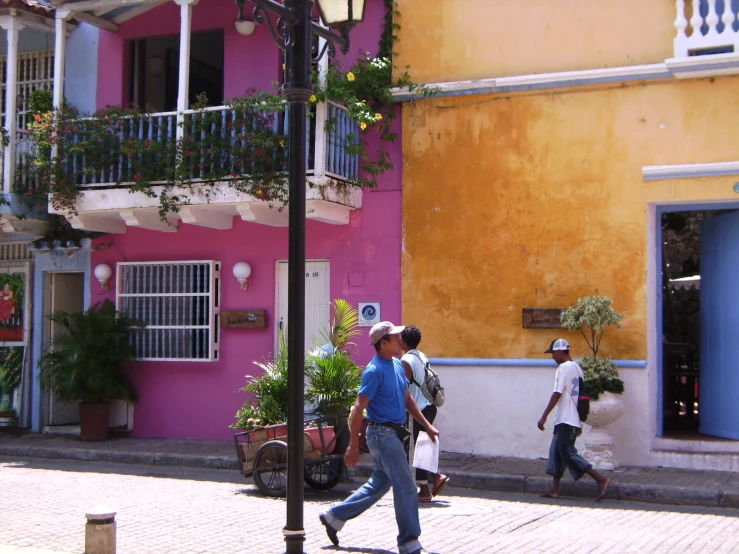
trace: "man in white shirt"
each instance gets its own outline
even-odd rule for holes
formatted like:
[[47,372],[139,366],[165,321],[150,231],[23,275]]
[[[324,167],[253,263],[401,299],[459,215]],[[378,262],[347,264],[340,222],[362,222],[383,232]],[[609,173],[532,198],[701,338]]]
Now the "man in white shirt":
[[[428,361],[427,356],[417,348],[421,340],[421,332],[415,325],[406,326],[401,334],[401,346],[404,354],[401,360],[407,378],[410,384],[409,389],[412,397],[429,423],[433,424],[437,413],[437,407],[428,400],[417,385],[425,381],[425,365]],[[419,488],[418,500],[422,503],[428,503],[441,492],[451,478],[439,472],[434,475],[430,476],[426,470],[416,467],[416,482]],[[417,441],[420,431],[426,431],[422,424],[413,419],[413,433],[414,443]],[[433,480],[430,488],[429,484],[431,476]]]
[[581,434],[582,427],[577,408],[579,393],[579,379],[584,378],[582,368],[570,358],[568,341],[556,338],[545,352],[552,355],[553,360],[559,365],[555,377],[554,391],[546,408],[537,425],[540,430],[544,432],[544,425],[550,412],[556,407],[554,423],[554,434],[551,443],[546,473],[553,476],[553,488],[540,496],[551,498],[560,498],[559,485],[566,467],[569,471],[576,482],[584,473],[590,475],[598,485],[599,491],[595,500],[600,501],[605,495],[611,480],[598,473],[588,462],[578,455],[575,445],[576,438]]

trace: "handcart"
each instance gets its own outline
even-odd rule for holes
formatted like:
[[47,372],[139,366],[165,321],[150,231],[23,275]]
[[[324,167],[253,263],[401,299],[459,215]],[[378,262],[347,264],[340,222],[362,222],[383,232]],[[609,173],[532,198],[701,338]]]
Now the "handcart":
[[[287,487],[287,425],[273,425],[235,434],[234,438],[241,471],[245,477],[253,476],[255,484],[264,495],[275,497],[285,497]],[[307,417],[304,422],[304,482],[314,489],[329,490],[338,484],[345,470],[343,456],[349,443],[349,432],[346,413],[328,416]]]

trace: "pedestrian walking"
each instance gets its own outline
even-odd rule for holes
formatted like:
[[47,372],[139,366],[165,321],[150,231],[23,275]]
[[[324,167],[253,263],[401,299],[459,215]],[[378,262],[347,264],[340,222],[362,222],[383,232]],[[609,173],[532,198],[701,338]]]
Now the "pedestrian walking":
[[[409,388],[412,397],[429,423],[433,424],[438,410],[436,406],[428,400],[421,390],[420,383],[424,383],[426,378],[425,369],[428,359],[426,355],[418,349],[422,336],[421,332],[415,325],[406,326],[401,333],[401,347],[404,353],[401,359],[406,376],[410,384]],[[424,469],[416,468],[416,482],[419,488],[418,500],[422,503],[431,502],[433,498],[439,495],[451,478],[439,472],[431,475]],[[419,422],[413,419],[413,439],[415,444],[421,431],[426,431],[425,427]]]
[[611,480],[595,471],[591,464],[578,455],[575,446],[576,439],[582,432],[582,425],[577,408],[579,393],[579,379],[584,378],[582,369],[570,356],[570,345],[565,339],[555,339],[545,353],[552,355],[553,360],[559,365],[555,376],[554,391],[546,408],[537,425],[540,430],[544,431],[544,426],[551,411],[556,407],[554,422],[554,432],[550,447],[548,463],[546,473],[553,476],[553,488],[540,496],[550,498],[560,498],[559,491],[560,481],[564,474],[565,468],[569,470],[575,482],[586,473],[595,480],[598,486],[598,493],[594,500],[599,501],[605,496]]
[[354,467],[359,460],[359,435],[362,419],[359,415],[366,409],[368,424],[366,438],[373,461],[373,473],[367,482],[342,503],[332,507],[318,516],[334,546],[339,544],[338,533],[347,521],[360,515],[378,501],[392,486],[394,507],[398,529],[397,542],[400,554],[420,554],[424,552],[419,539],[421,532],[418,509],[417,490],[406,457],[403,440],[410,435],[404,426],[406,419],[406,410],[427,429],[428,433],[434,441],[439,433],[426,419],[411,396],[401,361],[393,357],[401,354],[400,334],[404,328],[385,321],[372,326],[369,334],[370,342],[375,347],[376,355],[364,369],[360,386],[353,410],[357,417],[351,418],[350,431],[351,435],[350,444],[345,453],[344,460],[348,467]]

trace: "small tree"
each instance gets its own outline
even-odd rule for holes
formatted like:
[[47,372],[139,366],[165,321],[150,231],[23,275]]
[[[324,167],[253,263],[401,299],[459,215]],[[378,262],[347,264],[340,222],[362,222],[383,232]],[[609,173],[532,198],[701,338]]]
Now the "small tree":
[[620,323],[623,319],[623,315],[618,313],[613,309],[611,299],[605,296],[587,296],[579,299],[577,304],[564,310],[561,315],[561,322],[564,327],[570,330],[579,329],[592,352],[582,357],[579,364],[583,370],[591,399],[597,400],[601,392],[608,392],[619,394],[624,392],[624,383],[620,380],[617,367],[610,357],[597,357],[606,326],[613,326],[620,329]]

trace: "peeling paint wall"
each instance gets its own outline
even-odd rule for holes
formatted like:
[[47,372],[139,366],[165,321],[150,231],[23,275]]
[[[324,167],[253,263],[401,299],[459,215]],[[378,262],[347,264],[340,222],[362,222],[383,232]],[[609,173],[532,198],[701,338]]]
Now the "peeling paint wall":
[[[606,332],[602,353],[620,359],[647,359],[647,203],[695,199],[738,199],[731,187],[736,180],[732,177],[643,182],[641,166],[735,160],[739,131],[729,115],[739,108],[739,78],[723,78],[628,87],[618,86],[516,96],[483,96],[422,100],[405,106],[403,123],[404,181],[403,323],[423,322],[424,342],[430,355],[441,357],[515,358],[541,357],[546,343],[562,332],[522,329],[521,312],[523,307],[567,307],[583,295],[602,294],[612,297],[616,309],[626,315],[622,330]],[[575,333],[566,333],[577,356],[585,352],[585,341]]]
[[419,83],[443,82],[529,74],[661,63],[672,56],[676,11],[674,0],[631,0],[609,1],[597,0],[451,0],[398,0],[401,41],[395,47],[397,52],[396,67],[401,70],[409,65],[412,78]]

